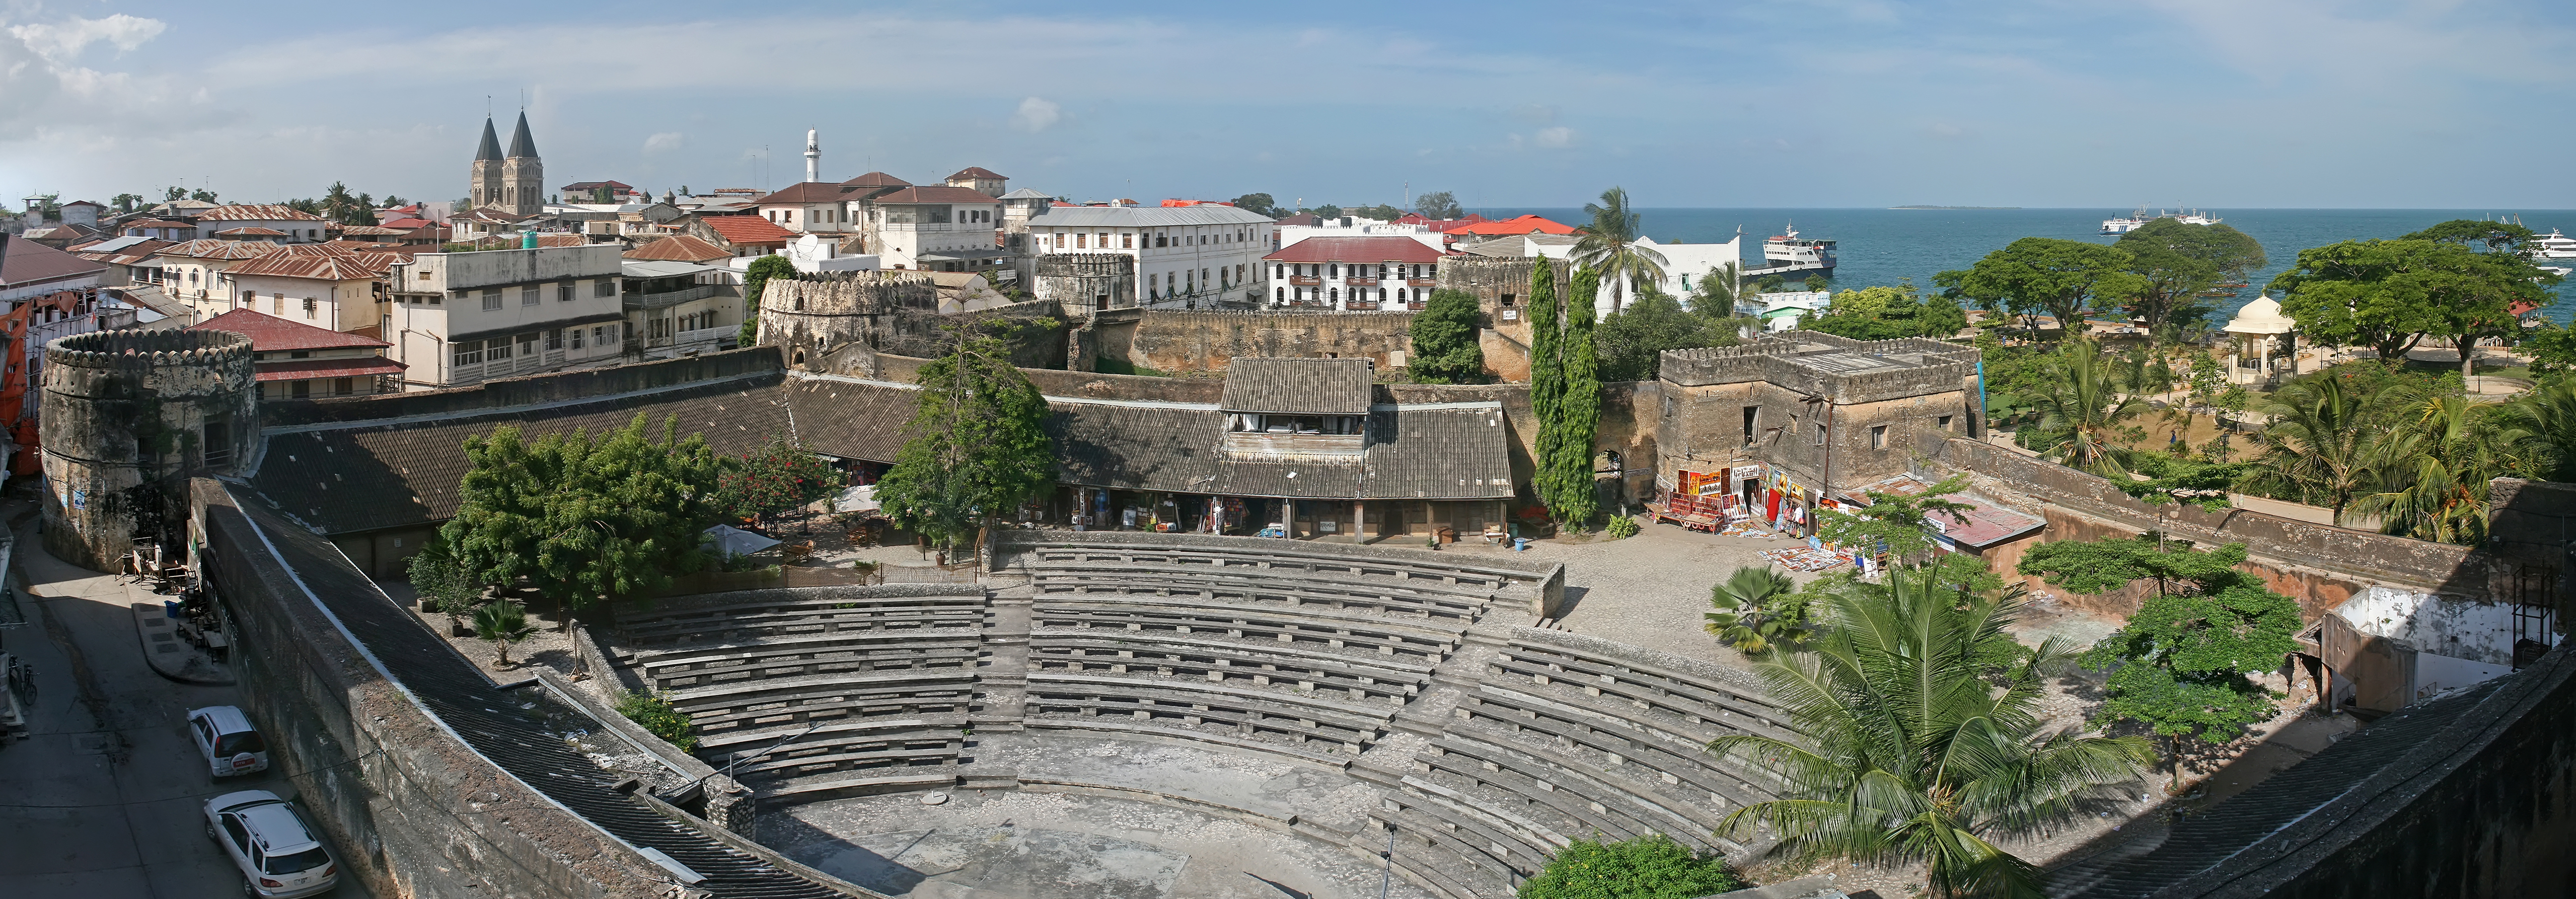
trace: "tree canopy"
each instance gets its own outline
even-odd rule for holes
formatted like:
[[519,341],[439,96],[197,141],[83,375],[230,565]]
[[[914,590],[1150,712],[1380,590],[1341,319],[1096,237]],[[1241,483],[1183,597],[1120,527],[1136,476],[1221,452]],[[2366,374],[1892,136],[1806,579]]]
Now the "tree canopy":
[[1864,340],[1882,340],[1906,337],[1930,337],[1944,340],[1967,328],[1966,313],[1950,298],[1941,294],[1923,295],[1910,284],[1895,286],[1877,286],[1843,291],[1833,297],[1825,313],[1802,318],[1800,328]]
[[2282,291],[2281,309],[2296,322],[2301,333],[2330,343],[2373,347],[2385,364],[2401,364],[2407,352],[2428,336],[2452,337],[2460,350],[2464,375],[2473,356],[2473,339],[2505,331],[2513,325],[2517,308],[2545,307],[2556,299],[2545,286],[2559,281],[2515,252],[2479,252],[2457,241],[2412,238],[2347,241],[2301,251],[2294,267],[2273,279],[2268,289]]
[[1625,190],[1615,186],[1604,191],[1598,203],[1588,203],[1583,209],[1592,219],[1571,254],[1575,261],[1594,270],[1612,291],[1612,310],[1625,308],[1629,290],[1660,283],[1664,276],[1665,257],[1650,247],[1639,244],[1641,216],[1630,208]]
[[754,259],[746,268],[744,279],[744,307],[741,327],[737,340],[737,347],[751,347],[757,342],[758,314],[762,292],[768,279],[775,277],[793,278],[796,274],[793,264],[786,257],[773,254]]
[[2135,258],[2125,249],[2078,241],[2027,236],[1987,255],[1965,271],[1943,273],[1937,283],[1954,284],[1959,293],[1990,313],[2007,313],[2024,318],[2026,327],[2036,333],[2038,314],[2053,316],[2068,337],[2084,334],[2086,313],[2101,302],[2138,293],[2146,280],[2130,271]]
[[1272,195],[1265,193],[1249,193],[1233,199],[1235,207],[1251,212],[1274,218],[1280,217]]
[[1865,494],[1870,503],[1852,512],[1822,510],[1819,525],[1825,539],[1844,544],[1867,547],[1882,546],[1897,562],[1909,564],[1928,559],[1933,548],[1934,515],[1948,519],[1951,524],[1966,525],[1965,513],[1975,506],[1948,498],[1966,488],[1968,476],[1964,473],[1945,479],[1915,495],[1901,495],[1872,490]]
[[1653,834],[1628,840],[1604,843],[1596,839],[1576,838],[1552,856],[1544,869],[1518,887],[1516,899],[1698,899],[1739,889],[1743,885],[1719,858],[1702,858],[1664,834]]
[[785,435],[776,435],[768,442],[747,452],[720,477],[717,507],[738,518],[760,520],[795,509],[831,495],[842,484],[842,476],[819,457]]
[[1662,351],[1735,344],[1738,339],[1731,328],[1685,310],[1677,300],[1659,291],[1644,288],[1630,305],[1602,319],[1594,335],[1600,359],[1599,380],[1611,382],[1652,380],[1658,376]]
[[1414,203],[1414,211],[1426,218],[1436,220],[1454,220],[1462,218],[1465,213],[1450,191],[1433,191],[1416,196]]
[[951,330],[952,349],[920,369],[915,413],[904,429],[906,440],[877,489],[877,498],[894,523],[952,547],[960,538],[976,535],[982,526],[1016,511],[1019,505],[1054,481],[1055,452],[1043,425],[1049,409],[1041,394],[1009,360],[1009,347],[996,336]]
[[1478,383],[1486,379],[1480,341],[1481,310],[1475,294],[1457,289],[1440,289],[1433,292],[1421,312],[1417,313],[1410,324],[1411,352],[1407,362],[1408,375],[1418,383],[1449,384]]
[[2188,325],[2203,319],[2214,307],[2198,296],[2221,283],[2239,281],[2267,263],[2260,243],[2225,224],[2195,225],[2161,217],[2123,235],[2113,246],[2132,254],[2131,272],[2142,279],[2122,301],[2122,307],[2152,332],[2167,324]]
[[712,505],[723,464],[700,435],[678,436],[676,419],[665,421],[660,441],[653,440],[641,413],[626,426],[594,437],[583,431],[552,434],[530,443],[516,425],[466,439],[464,449],[471,466],[459,484],[460,509],[439,533],[459,565],[480,583],[508,585],[523,579],[539,593],[572,609],[602,598],[625,596],[667,585],[672,574],[693,572],[704,564],[701,531],[717,518]]
[[1539,426],[1553,434],[1546,457],[1537,461],[1536,488],[1544,504],[1557,519],[1580,528],[1598,512],[1593,473],[1593,449],[1599,422],[1601,387],[1595,332],[1595,306],[1602,277],[1588,267],[1578,266],[1571,279],[1571,294],[1564,303],[1562,332],[1552,343],[1562,359],[1556,371],[1561,384],[1558,394],[1558,417],[1552,422],[1543,419]]

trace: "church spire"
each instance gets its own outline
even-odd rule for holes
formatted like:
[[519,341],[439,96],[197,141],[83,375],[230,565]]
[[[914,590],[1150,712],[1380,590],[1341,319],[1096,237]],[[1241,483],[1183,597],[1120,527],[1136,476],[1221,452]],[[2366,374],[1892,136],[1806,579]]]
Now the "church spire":
[[475,160],[479,162],[484,161],[499,161],[503,159],[494,125],[491,119],[487,116],[486,125],[482,132],[480,143]]
[[[508,158],[533,158],[538,156],[524,111],[519,116],[507,155]],[[487,135],[490,133],[487,121]]]

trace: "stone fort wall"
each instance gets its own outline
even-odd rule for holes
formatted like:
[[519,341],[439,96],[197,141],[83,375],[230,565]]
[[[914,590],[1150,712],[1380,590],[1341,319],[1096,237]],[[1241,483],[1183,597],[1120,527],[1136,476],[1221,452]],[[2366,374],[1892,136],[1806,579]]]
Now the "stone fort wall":
[[185,479],[200,473],[231,473],[248,460],[257,435],[257,391],[250,341],[243,335],[223,331],[119,330],[69,336],[46,348],[39,421],[43,468],[49,490],[44,504],[46,548],[58,558],[95,570],[113,571],[141,532],[175,546],[173,525],[185,516]]

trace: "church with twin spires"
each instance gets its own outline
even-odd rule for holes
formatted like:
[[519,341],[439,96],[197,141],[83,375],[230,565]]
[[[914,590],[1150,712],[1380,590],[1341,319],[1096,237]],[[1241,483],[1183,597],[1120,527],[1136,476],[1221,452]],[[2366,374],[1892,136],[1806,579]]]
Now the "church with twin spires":
[[472,208],[494,210],[520,216],[533,215],[541,211],[545,200],[542,163],[535,148],[526,115],[521,111],[506,155],[500,146],[492,120],[488,117],[472,167],[469,197]]

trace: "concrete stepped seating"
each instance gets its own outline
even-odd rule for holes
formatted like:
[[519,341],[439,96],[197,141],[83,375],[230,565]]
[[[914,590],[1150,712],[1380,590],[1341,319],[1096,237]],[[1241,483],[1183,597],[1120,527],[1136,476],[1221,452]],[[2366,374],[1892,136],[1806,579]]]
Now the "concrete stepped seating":
[[1341,691],[1354,701],[1380,701],[1399,705],[1429,681],[1432,666],[1426,663],[1278,646],[1227,642],[1142,631],[1101,635],[1077,629],[1033,631],[1030,663],[1033,670],[1122,673],[1140,671],[1204,678],[1211,682],[1280,686],[1305,691]]
[[[1443,879],[1466,881],[1496,881],[1512,887],[1543,868],[1548,858],[1571,839],[1536,820],[1422,778],[1402,775],[1393,788],[1381,791],[1379,808],[1370,816],[1377,827],[1394,826],[1400,842],[1410,842],[1433,857],[1435,869],[1455,866],[1473,874],[1469,878],[1451,874]],[[1423,859],[1408,860],[1418,869]]]
[[1461,733],[1445,735],[1413,759],[1418,775],[1437,781],[1453,781],[1551,807],[1571,822],[1623,839],[1663,832],[1685,844],[1718,851],[1734,851],[1741,846],[1711,836],[1727,809],[1682,793],[1678,777],[1666,782],[1659,771],[1641,779],[1631,771],[1614,772],[1544,748],[1525,744],[1508,746]]
[[1671,717],[1692,730],[1713,727],[1726,731],[1750,733],[1787,739],[1792,736],[1786,714],[1755,688],[1718,682],[1637,659],[1598,659],[1573,649],[1519,640],[1509,641],[1484,673],[1486,682],[1509,683],[1528,692],[1543,695],[1571,692],[1623,704],[1638,712]]
[[980,652],[980,633],[961,629],[923,630],[908,629],[884,632],[866,631],[765,640],[757,642],[699,646],[670,651],[637,653],[633,663],[656,689],[671,690],[743,681],[816,674],[926,668],[961,668],[973,665]]
[[1333,609],[1356,608],[1393,614],[1410,614],[1472,623],[1493,599],[1493,591],[1480,589],[1471,592],[1422,589],[1330,575],[1309,575],[1297,569],[1188,570],[1189,566],[1135,566],[1090,564],[1078,566],[1052,566],[1033,569],[1031,578],[1040,594],[1112,592],[1124,594],[1179,595],[1236,601],[1275,601],[1289,606],[1320,605]]
[[1376,616],[1276,606],[1248,606],[1190,600],[1137,597],[1087,599],[1056,594],[1038,598],[1032,617],[1038,627],[1168,631],[1185,634],[1204,632],[1228,637],[1411,657],[1434,662],[1446,659],[1460,643],[1462,630]]
[[926,669],[871,673],[840,673],[732,683],[675,691],[668,696],[677,709],[689,715],[701,734],[711,737],[734,732],[801,725],[814,720],[835,720],[885,716],[912,716],[967,712],[975,677],[965,669]]
[[[1447,555],[1425,552],[1390,553],[1375,548],[1276,540],[1251,541],[1223,538],[1192,538],[1173,535],[1123,535],[1119,538],[1084,537],[1082,533],[1047,533],[1042,544],[1030,547],[1022,554],[1022,565],[1034,570],[1056,565],[1102,562],[1221,566],[1268,570],[1300,569],[1310,574],[1334,573],[1353,578],[1379,577],[1466,585],[1496,590],[1540,583],[1547,575],[1513,566],[1482,564],[1467,554]],[[1151,536],[1151,542],[1135,539]]]
[[1465,696],[1454,712],[1462,728],[1484,728],[1491,743],[1554,756],[1561,766],[1576,770],[1620,771],[1633,765],[1642,772],[1634,777],[1661,780],[1672,786],[1687,788],[1694,799],[1705,795],[1710,805],[1728,808],[1775,797],[1766,777],[1735,768],[1705,751],[1706,740],[1714,736],[1672,731],[1652,722],[1620,717],[1613,708],[1587,707],[1486,684]]
[[980,626],[986,602],[980,592],[970,595],[884,596],[855,595],[846,588],[804,588],[750,591],[727,595],[747,598],[710,605],[695,605],[661,610],[621,612],[618,617],[619,642],[625,647],[640,648],[662,644],[741,640],[747,638],[860,631]]
[[891,768],[896,769],[957,765],[965,740],[962,722],[937,723],[931,719],[870,719],[825,726],[756,758],[748,757],[805,728],[762,731],[733,735],[717,743],[702,743],[698,752],[712,764],[729,764],[730,753],[741,751],[747,758],[734,768],[735,776],[755,782],[773,779]]
[[1054,719],[1047,726],[1064,727],[1068,719],[1126,718],[1132,729],[1151,727],[1166,735],[1192,740],[1206,732],[1199,728],[1211,724],[1233,727],[1235,736],[1261,738],[1253,744],[1280,741],[1300,745],[1322,742],[1354,758],[1383,733],[1398,706],[1391,703],[1363,703],[1264,687],[1191,680],[1031,671],[1026,689],[1030,724],[1042,718]]

